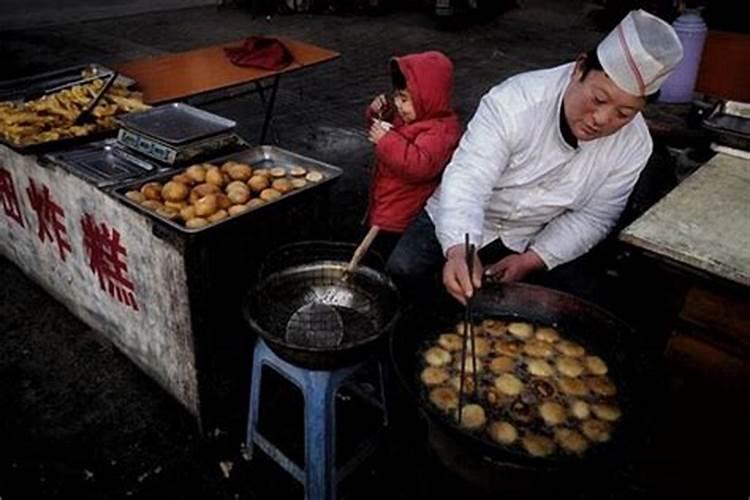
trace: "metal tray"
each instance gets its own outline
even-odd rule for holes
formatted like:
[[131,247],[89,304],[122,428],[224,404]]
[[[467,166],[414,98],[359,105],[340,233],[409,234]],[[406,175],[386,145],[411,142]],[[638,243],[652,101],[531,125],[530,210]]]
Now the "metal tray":
[[180,223],[166,219],[134,202],[125,196],[126,191],[137,190],[145,183],[154,181],[161,182],[168,180],[183,169],[174,170],[120,185],[111,187],[111,194],[115,197],[134,209],[143,213],[182,234],[191,235],[201,233],[234,223],[271,206],[276,206],[280,203],[287,203],[303,193],[308,193],[312,190],[328,185],[342,174],[342,170],[338,167],[273,146],[259,146],[206,161],[218,165],[230,160],[249,164],[253,169],[260,168],[271,168],[275,165],[283,166],[288,165],[297,165],[310,170],[316,170],[323,174],[324,178],[319,182],[314,183],[310,182],[304,187],[293,191],[242,214],[196,229],[187,228]]
[[151,176],[160,170],[160,166],[135,154],[126,151],[119,147],[116,140],[111,139],[95,142],[82,147],[46,155],[43,159],[60,166],[66,170],[92,182],[99,187],[103,187],[135,179]]
[[725,101],[719,103],[710,114],[710,115],[703,120],[702,125],[714,135],[714,139],[720,144],[727,145],[731,147],[750,151],[750,104],[732,101]]
[[181,145],[214,135],[231,131],[236,126],[235,122],[219,116],[182,103],[173,103],[155,107],[146,111],[125,115],[118,119],[121,126],[145,135],[158,141],[167,143],[171,145]]
[[26,97],[41,96],[79,83],[89,78],[82,75],[85,70],[103,78],[115,72],[111,69],[97,64],[88,64],[70,67],[22,78],[0,82],[0,101],[15,101]]

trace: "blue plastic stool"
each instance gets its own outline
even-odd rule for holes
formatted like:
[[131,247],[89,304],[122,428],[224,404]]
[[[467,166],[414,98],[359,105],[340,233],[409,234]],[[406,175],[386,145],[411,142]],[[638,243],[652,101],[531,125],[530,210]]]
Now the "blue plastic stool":
[[[251,460],[255,444],[304,486],[306,500],[329,500],[334,498],[338,484],[376,449],[380,432],[358,447],[356,454],[339,468],[336,468],[335,403],[336,394],[348,379],[367,363],[361,363],[331,371],[311,370],[295,366],[276,356],[262,339],[258,339],[254,351],[246,445],[247,455]],[[260,434],[257,427],[260,407],[260,394],[262,370],[263,365],[271,368],[298,387],[302,392],[304,399],[305,466],[303,470],[273,444]],[[385,399],[382,363],[378,360],[379,392],[379,401],[361,392],[363,398],[382,411],[383,427],[388,425]]]

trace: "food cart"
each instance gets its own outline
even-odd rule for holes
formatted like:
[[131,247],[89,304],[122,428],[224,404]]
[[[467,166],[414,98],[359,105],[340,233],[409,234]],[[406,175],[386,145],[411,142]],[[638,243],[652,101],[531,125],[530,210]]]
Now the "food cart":
[[[109,115],[105,124],[80,133],[47,127],[15,138],[6,132],[0,144],[0,251],[92,328],[101,333],[180,402],[204,427],[212,417],[228,376],[239,374],[241,360],[250,356],[250,337],[241,327],[240,303],[253,281],[260,258],[275,245],[300,237],[314,237],[327,192],[341,172],[338,168],[271,146],[251,147],[233,133],[234,123],[185,105],[171,104],[146,110],[126,79],[89,98],[98,100],[97,106],[108,106],[107,93],[127,91],[140,113],[124,114],[132,109],[123,109]],[[175,183],[173,177],[185,174],[188,166],[220,172],[220,186],[212,199],[232,203],[199,217],[206,222],[190,227],[169,202],[148,189]],[[24,111],[93,81],[90,66],[27,79],[2,87],[8,103],[2,113],[12,109]],[[249,186],[248,171],[268,175],[268,185],[259,190]],[[194,205],[188,197],[201,182],[186,181],[187,193],[179,204]],[[225,188],[232,182],[245,185],[236,196]],[[243,165],[242,175],[231,174],[230,165]],[[95,66],[99,76],[114,74],[106,68]],[[0,113],[6,131],[13,120]],[[74,114],[91,102],[82,99]],[[42,96],[28,94],[31,87]]]

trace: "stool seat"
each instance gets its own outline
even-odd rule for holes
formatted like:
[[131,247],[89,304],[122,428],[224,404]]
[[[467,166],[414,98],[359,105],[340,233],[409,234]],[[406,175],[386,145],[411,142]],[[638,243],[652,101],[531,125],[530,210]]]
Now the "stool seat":
[[[364,362],[329,371],[325,370],[311,370],[293,365],[276,355],[262,339],[258,339],[254,351],[246,442],[247,454],[251,459],[255,444],[305,487],[305,497],[309,500],[333,500],[339,482],[375,451],[380,432],[358,447],[358,451],[342,466],[336,468],[336,426],[335,403],[336,395],[343,385],[357,372],[368,363]],[[271,368],[301,390],[304,400],[305,468],[300,467],[285,455],[280,449],[258,432],[258,424],[261,402],[261,382],[263,365]],[[378,370],[378,399],[359,394],[381,412],[383,428],[388,424],[384,390],[383,369],[381,361],[375,359]]]

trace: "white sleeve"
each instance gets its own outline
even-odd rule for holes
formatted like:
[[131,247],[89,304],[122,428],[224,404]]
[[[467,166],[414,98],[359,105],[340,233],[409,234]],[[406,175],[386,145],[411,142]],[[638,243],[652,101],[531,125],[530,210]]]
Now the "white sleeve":
[[625,163],[621,163],[622,167],[611,174],[582,208],[568,211],[551,220],[536,236],[529,248],[535,252],[544,262],[548,270],[570,261],[584,254],[605,237],[615,224],[623,210],[643,168],[647,162],[651,152],[651,143],[649,140],[645,153],[643,147],[637,154],[629,155]]
[[464,243],[466,232],[470,235],[471,243],[482,245],[482,232],[485,209],[497,180],[507,166],[512,148],[513,117],[504,107],[501,101],[508,98],[504,85],[500,85],[484,96],[443,175],[440,187],[439,204],[435,219],[436,234],[444,253],[452,246]]

